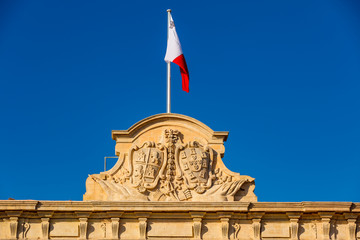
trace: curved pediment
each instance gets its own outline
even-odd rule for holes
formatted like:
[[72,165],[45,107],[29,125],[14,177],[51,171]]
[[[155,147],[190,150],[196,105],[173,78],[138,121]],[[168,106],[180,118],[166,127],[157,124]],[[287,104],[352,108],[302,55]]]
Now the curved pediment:
[[144,119],[135,124],[127,130],[118,130],[112,131],[112,137],[116,142],[115,151],[119,158],[114,167],[106,172],[89,176],[86,185],[87,190],[83,200],[135,201],[256,201],[256,197],[253,192],[255,186],[253,178],[232,172],[226,168],[222,160],[225,149],[224,144],[229,132],[216,132],[201,122],[193,118],[178,114],[159,114]]
[[[182,134],[182,141],[187,141],[187,138],[195,139],[198,141],[209,144],[219,144],[223,145],[223,142],[227,140],[228,132],[222,131],[217,133],[203,123],[191,117],[179,114],[167,113],[150,116],[138,122],[132,126],[127,130],[112,130],[112,139],[118,143],[122,143],[146,141],[159,141],[162,135],[161,134],[162,131],[167,128],[171,128],[178,129]],[[224,152],[224,148],[220,151],[222,155]]]
[[[195,119],[185,115],[170,113],[164,113],[158,114],[143,119],[136,123],[127,130],[113,130],[112,133],[113,141],[118,136],[124,135],[131,136],[135,136],[139,132],[140,132],[145,128],[158,125],[160,126],[172,124],[175,126],[180,126],[184,124],[188,127],[209,136],[213,135],[214,131],[209,127],[203,123]],[[227,136],[227,132],[220,132]]]

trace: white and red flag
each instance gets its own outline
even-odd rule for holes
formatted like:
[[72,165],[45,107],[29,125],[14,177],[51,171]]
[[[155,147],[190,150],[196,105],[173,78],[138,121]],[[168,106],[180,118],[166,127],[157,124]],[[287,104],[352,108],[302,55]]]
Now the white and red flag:
[[172,62],[176,64],[180,67],[180,70],[182,78],[182,88],[184,91],[189,92],[189,74],[186,62],[184,57],[179,39],[177,34],[176,31],[174,22],[170,13],[169,14],[170,20],[168,25],[167,52],[166,50],[165,60],[167,63]]

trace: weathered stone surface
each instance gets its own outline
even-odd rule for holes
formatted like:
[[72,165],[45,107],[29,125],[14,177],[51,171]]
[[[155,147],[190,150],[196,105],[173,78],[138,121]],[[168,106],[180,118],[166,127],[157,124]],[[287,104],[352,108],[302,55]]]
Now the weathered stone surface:
[[[287,203],[278,203],[258,202],[253,204],[241,202],[135,202],[81,201],[77,202],[69,201],[28,201],[2,200],[0,204],[0,239],[55,239],[194,239],[301,239],[308,240],[335,239],[354,240],[359,238],[359,219],[360,213],[352,211],[359,207],[359,203],[317,202],[313,204],[312,211],[308,210],[309,202]],[[30,202],[36,206],[33,210],[28,207]],[[14,207],[16,210],[8,211]]]
[[249,201],[256,202],[257,198],[254,193],[255,184],[253,178],[232,172],[226,168],[222,160],[225,151],[224,142],[228,136],[228,132],[215,132],[201,122],[187,116],[176,114],[158,114],[145,119],[135,124],[128,131],[113,131],[112,136],[116,142],[115,151],[119,158],[114,167],[106,172],[90,175],[86,182],[86,192],[83,200],[128,201]]

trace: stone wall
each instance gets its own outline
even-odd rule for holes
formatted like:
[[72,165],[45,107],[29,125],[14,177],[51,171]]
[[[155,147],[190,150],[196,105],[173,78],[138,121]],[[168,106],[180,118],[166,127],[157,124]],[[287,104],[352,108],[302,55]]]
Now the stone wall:
[[240,202],[181,202],[128,202],[84,201],[36,201],[2,200],[0,204],[0,239],[129,239],[268,239],[349,239],[353,240],[360,239],[359,227],[360,203],[340,202],[302,202],[298,203]]

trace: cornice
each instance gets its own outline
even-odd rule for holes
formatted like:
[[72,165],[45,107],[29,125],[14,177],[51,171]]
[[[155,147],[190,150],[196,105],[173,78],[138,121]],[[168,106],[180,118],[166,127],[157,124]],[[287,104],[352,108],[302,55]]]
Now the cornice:
[[33,200],[0,200],[0,210],[4,211],[13,210],[36,210],[38,205],[39,201]]
[[344,202],[256,202],[252,203],[248,202],[165,202],[128,202],[106,201],[46,201],[24,200],[0,200],[0,211],[28,211],[79,212],[109,212],[113,211],[142,212],[186,212],[195,211],[218,212],[263,212],[267,213],[284,212],[301,212],[305,213],[318,212],[352,212],[356,213],[360,212],[360,203]]

